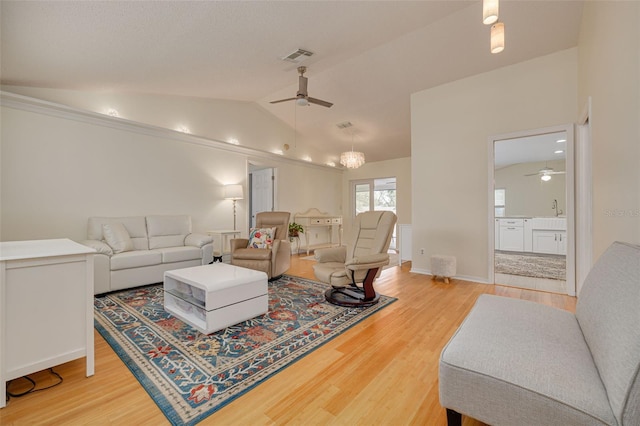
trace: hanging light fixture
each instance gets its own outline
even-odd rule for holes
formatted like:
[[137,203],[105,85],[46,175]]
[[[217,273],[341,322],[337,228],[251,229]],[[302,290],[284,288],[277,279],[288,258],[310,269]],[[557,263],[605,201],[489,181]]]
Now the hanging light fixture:
[[505,46],[504,31],[505,31],[504,27],[504,23],[500,22],[496,22],[491,28],[491,38],[490,36],[491,53],[495,54],[499,53],[503,51]]
[[540,179],[545,182],[549,181],[550,179],[551,181],[551,175],[547,174],[543,174]]
[[499,13],[499,0],[483,0],[483,22],[485,25],[489,25],[493,24],[498,21],[499,16],[498,11]]
[[[354,132],[351,133],[352,139],[352,150],[341,153],[340,159],[340,163],[344,166],[349,169],[355,169],[361,167],[365,162],[365,157],[363,152],[353,151],[353,144]],[[349,127],[351,124],[349,122]]]

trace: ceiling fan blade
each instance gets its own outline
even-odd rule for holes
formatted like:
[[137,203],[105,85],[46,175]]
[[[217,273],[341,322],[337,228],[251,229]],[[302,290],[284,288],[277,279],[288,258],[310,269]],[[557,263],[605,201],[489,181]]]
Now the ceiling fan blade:
[[272,104],[284,102],[289,101],[295,100],[298,98],[296,97],[292,98],[284,99],[280,100],[274,101],[269,102]]
[[307,97],[308,102],[329,108],[334,104],[332,103],[311,97]]
[[523,176],[536,176],[541,174],[539,173],[534,173],[530,174],[526,174]]
[[566,171],[553,171],[551,172],[550,172],[545,173],[551,175],[556,174],[566,174]]

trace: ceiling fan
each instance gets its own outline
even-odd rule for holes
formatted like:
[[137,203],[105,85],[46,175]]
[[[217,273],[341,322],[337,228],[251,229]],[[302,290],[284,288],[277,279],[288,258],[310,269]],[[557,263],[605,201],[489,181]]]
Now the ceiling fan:
[[546,165],[536,173],[529,174],[525,174],[525,176],[541,176],[542,181],[547,181],[551,179],[551,175],[562,174],[566,174],[566,171],[554,171],[554,169]]
[[554,171],[554,169],[550,167],[546,166],[545,167],[539,170],[538,172],[530,174],[525,174],[525,176],[548,175],[561,174],[566,174],[566,171]]
[[305,73],[307,69],[304,65],[297,68],[300,75],[299,78],[299,88],[297,92],[296,97],[273,101],[269,102],[273,104],[295,100],[298,106],[306,106],[311,103],[330,108],[334,104],[329,102],[314,98],[308,96],[307,88],[308,78],[304,77],[304,73]]

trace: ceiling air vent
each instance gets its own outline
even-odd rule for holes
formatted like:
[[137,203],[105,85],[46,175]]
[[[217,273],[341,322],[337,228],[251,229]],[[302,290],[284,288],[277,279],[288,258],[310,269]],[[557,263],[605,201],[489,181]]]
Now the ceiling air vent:
[[353,126],[351,122],[347,121],[339,123],[336,126],[340,129],[345,129]]
[[297,50],[282,58],[282,60],[295,63],[299,63],[303,61],[314,54],[312,52],[302,49],[297,49]]

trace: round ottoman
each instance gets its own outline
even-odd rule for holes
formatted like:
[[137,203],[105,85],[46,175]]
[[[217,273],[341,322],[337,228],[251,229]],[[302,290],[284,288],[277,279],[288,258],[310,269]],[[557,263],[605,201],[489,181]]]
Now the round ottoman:
[[445,283],[449,283],[449,278],[455,276],[456,272],[456,259],[454,256],[440,255],[431,255],[431,272],[435,280],[438,276],[443,277]]

